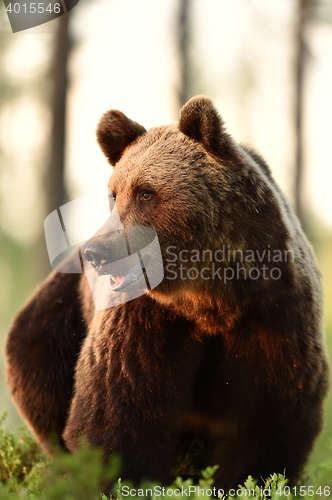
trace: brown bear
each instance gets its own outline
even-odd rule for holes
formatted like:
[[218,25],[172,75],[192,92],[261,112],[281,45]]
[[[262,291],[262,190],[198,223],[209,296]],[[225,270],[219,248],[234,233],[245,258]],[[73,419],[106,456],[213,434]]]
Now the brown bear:
[[[111,209],[115,206],[125,233],[135,226],[151,228],[157,233],[164,265],[164,277],[161,283],[135,299],[107,309],[97,310],[85,275],[53,272],[15,319],[7,341],[7,379],[16,404],[44,447],[51,448],[50,435],[56,434],[64,448],[75,451],[83,434],[93,446],[102,448],[106,459],[115,452],[122,457],[122,477],[138,481],[145,477],[168,484],[179,469],[179,457],[198,442],[195,469],[218,464],[215,486],[227,490],[245,480],[249,474],[257,478],[285,471],[293,483],[298,480],[316,437],[322,428],[322,405],[328,386],[328,365],[322,330],[322,294],[319,274],[312,251],[291,208],[273,179],[269,168],[258,154],[238,144],[226,133],[224,123],[208,98],[195,97],[182,108],[178,124],[153,128],[149,132],[116,109],[103,114],[97,129],[98,143],[114,170],[109,183],[112,194]],[[97,273],[119,258],[117,251],[121,230],[96,234],[85,247],[85,256]],[[115,287],[125,288],[126,277],[120,269],[110,276],[111,293],[116,293]]]

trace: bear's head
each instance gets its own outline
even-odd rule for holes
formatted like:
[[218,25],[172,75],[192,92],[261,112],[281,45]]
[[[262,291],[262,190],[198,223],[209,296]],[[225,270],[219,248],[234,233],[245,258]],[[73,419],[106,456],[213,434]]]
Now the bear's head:
[[[110,202],[110,217],[103,230],[95,236],[86,252],[88,259],[97,268],[102,269],[104,263],[107,274],[107,263],[118,261],[124,256],[123,251],[136,251],[147,246],[157,232],[164,265],[164,280],[149,293],[165,301],[196,293],[209,296],[226,289],[224,277],[218,270],[235,264],[239,257],[234,252],[272,247],[281,249],[285,247],[287,236],[283,226],[277,222],[281,219],[280,202],[276,200],[268,167],[258,156],[241,147],[226,133],[223,121],[210,100],[204,97],[194,97],[182,108],[178,123],[172,125],[153,128],[147,132],[144,127],[133,121],[117,110],[110,110],[103,115],[98,125],[96,134],[99,145],[114,170],[109,182]],[[127,284],[120,265],[116,276],[111,277],[114,289],[121,289]],[[241,262],[244,267],[253,267],[251,262]],[[270,229],[272,220],[276,221],[275,228]],[[134,241],[134,245],[129,245],[128,241]],[[130,234],[136,236],[128,240]]]

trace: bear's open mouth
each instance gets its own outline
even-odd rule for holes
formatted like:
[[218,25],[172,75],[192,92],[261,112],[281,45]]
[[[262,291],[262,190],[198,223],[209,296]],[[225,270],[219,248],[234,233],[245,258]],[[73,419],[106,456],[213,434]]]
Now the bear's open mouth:
[[129,285],[137,281],[143,274],[143,269],[140,261],[136,266],[129,271],[125,276],[118,276],[110,275],[109,285],[112,291],[121,291]]

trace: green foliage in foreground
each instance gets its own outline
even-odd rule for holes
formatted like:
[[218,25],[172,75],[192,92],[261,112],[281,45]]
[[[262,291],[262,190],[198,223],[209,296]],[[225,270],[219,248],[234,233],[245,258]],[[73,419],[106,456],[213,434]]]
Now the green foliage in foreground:
[[[113,499],[122,500],[135,498],[174,499],[189,497],[194,500],[208,498],[214,493],[219,494],[213,488],[213,475],[218,466],[208,467],[202,474],[202,478],[195,484],[192,478],[184,480],[178,476],[172,485],[163,488],[158,483],[146,482],[137,487],[128,482],[118,479],[120,472],[120,462],[115,456],[108,465],[103,464],[100,451],[89,447],[83,444],[79,452],[74,455],[60,452],[52,459],[45,456],[27,430],[21,428],[13,435],[3,425],[5,414],[0,420],[0,500],[106,500]],[[290,500],[294,498],[306,496],[316,500],[321,500],[332,497],[332,459],[318,468],[303,484],[293,488],[288,488],[286,476],[274,474],[266,479],[264,487],[260,487],[250,476],[245,483],[229,493],[229,497],[235,500],[271,498],[273,500]],[[101,493],[104,487],[110,483],[114,484],[112,495],[108,497]]]

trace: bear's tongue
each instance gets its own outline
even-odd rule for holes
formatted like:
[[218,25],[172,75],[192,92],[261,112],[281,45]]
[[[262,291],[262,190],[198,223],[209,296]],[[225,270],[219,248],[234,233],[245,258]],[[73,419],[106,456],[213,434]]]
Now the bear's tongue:
[[115,277],[110,275],[110,287],[113,291],[114,290],[120,287],[121,287],[125,279],[125,277],[119,276]]
[[140,278],[143,273],[143,270],[141,265],[140,262],[135,266],[124,276],[116,276],[110,275],[109,285],[112,291],[119,291],[119,290],[136,281]]

